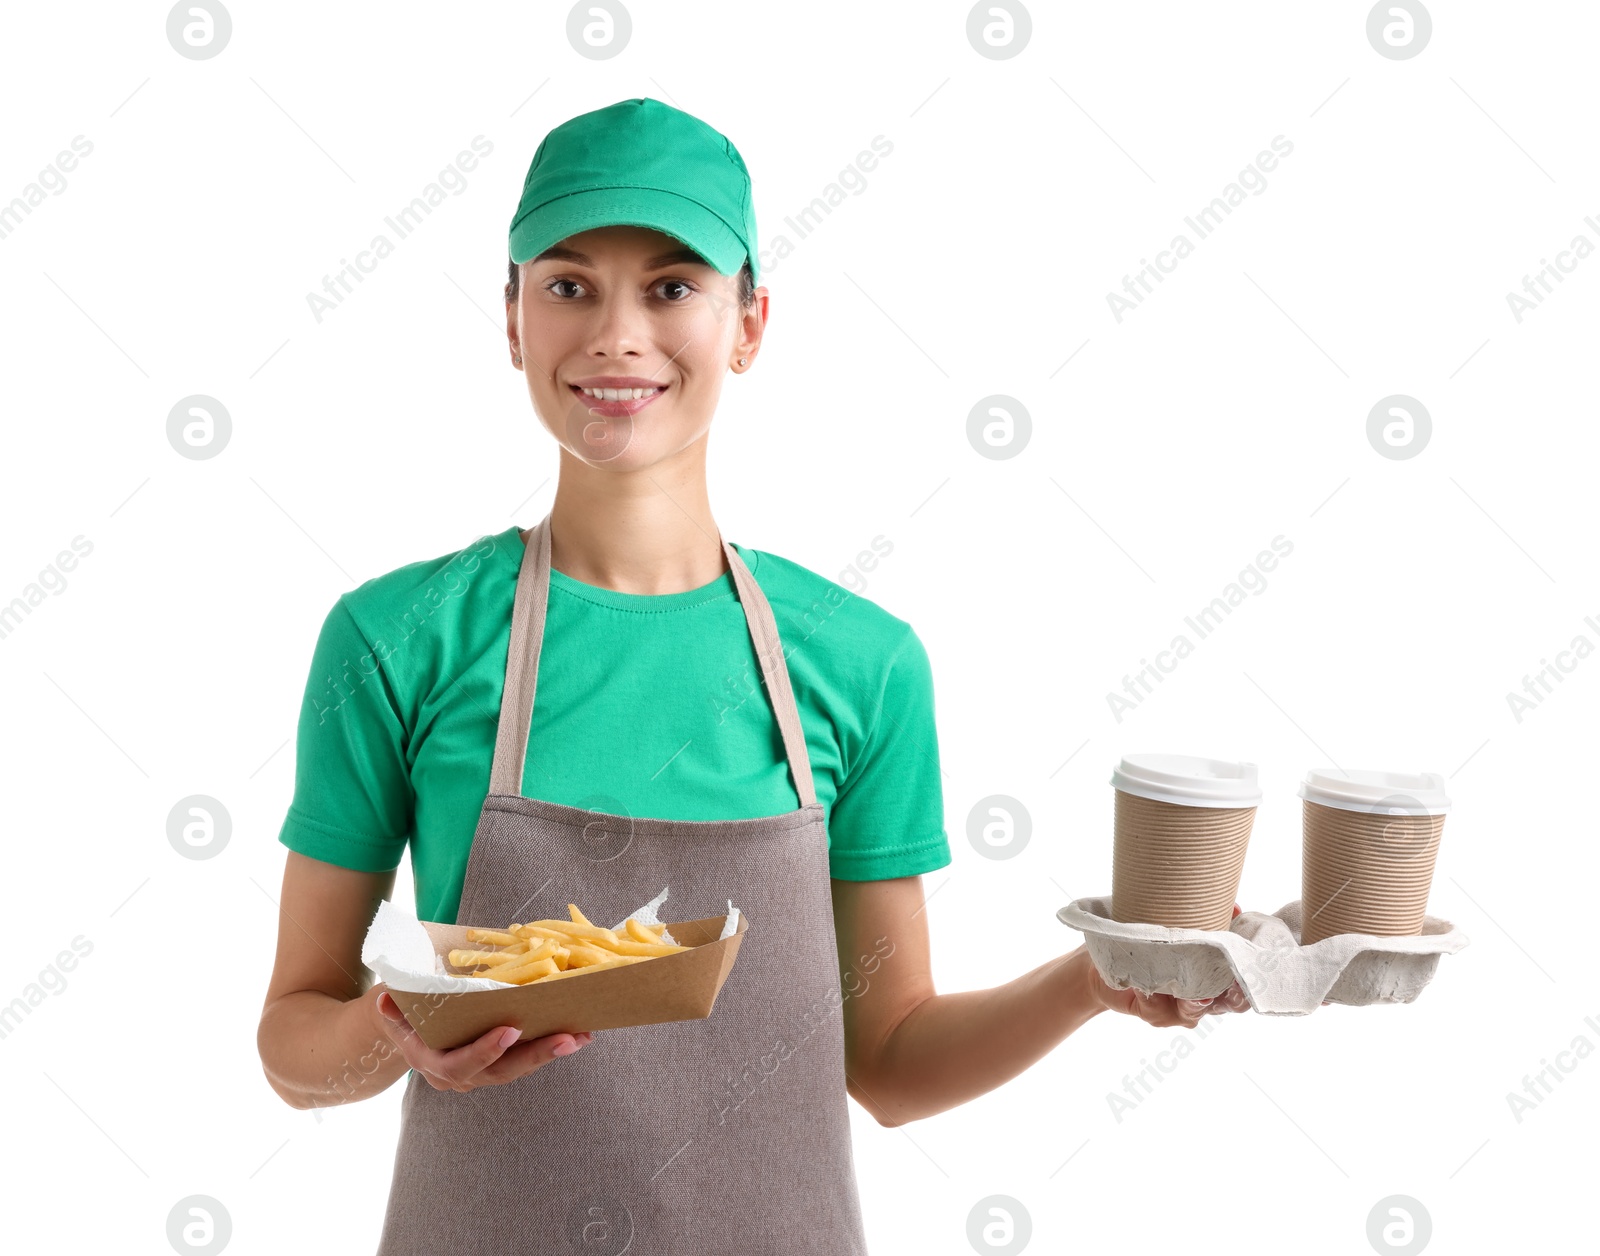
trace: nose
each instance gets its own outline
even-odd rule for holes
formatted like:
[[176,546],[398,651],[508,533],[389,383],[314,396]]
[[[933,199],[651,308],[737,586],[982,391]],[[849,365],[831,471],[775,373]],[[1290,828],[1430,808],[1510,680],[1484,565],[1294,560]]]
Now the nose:
[[597,303],[594,326],[590,332],[586,348],[590,357],[605,359],[638,358],[648,350],[649,342],[647,319],[641,305],[630,293],[613,291]]

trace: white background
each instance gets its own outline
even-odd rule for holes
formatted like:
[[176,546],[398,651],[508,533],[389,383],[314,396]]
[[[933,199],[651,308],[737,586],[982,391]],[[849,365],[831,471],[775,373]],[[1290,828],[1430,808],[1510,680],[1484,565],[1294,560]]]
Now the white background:
[[[1580,233],[1600,246],[1593,5],[1436,4],[1425,51],[1394,61],[1367,42],[1365,4],[1034,5],[1031,42],[1009,60],[974,51],[963,5],[632,3],[632,43],[609,61],[574,51],[563,5],[334,6],[234,2],[231,43],[212,60],[179,57],[159,3],[11,7],[0,44],[0,203],[22,191],[79,134],[94,150],[0,245],[5,412],[0,603],[21,595],[79,534],[94,550],[0,645],[9,812],[0,1004],[20,995],[80,935],[93,950],[0,1044],[8,1091],[8,1231],[38,1250],[167,1252],[167,1212],[191,1193],[225,1205],[237,1252],[372,1250],[388,1185],[401,1091],[318,1116],[285,1107],[262,1080],[253,1037],[273,950],[296,720],[318,625],[339,594],[376,574],[544,515],[557,460],[506,357],[500,306],[508,226],[532,150],[556,122],[629,96],[655,95],[703,117],[735,140],[751,168],[766,242],[880,134],[893,154],[770,274],[773,320],[757,370],[728,384],[712,438],[711,495],[724,534],[836,578],[879,533],[894,546],[863,592],[919,630],[934,664],[952,866],[924,879],[940,991],[997,986],[1081,942],[1053,918],[1069,898],[1110,892],[1111,766],[1123,752],[1161,749],[1255,760],[1265,791],[1239,896],[1265,912],[1299,897],[1299,777],[1324,764],[1447,773],[1452,801],[1429,909],[1472,937],[1415,1004],[1222,1019],[1136,1110],[1115,1119],[1106,1096],[1181,1033],[1107,1013],[1014,1082],[950,1113],[891,1130],[852,1107],[861,1196],[874,1253],[968,1251],[967,1215],[982,1197],[1008,1195],[1031,1220],[1031,1250],[1364,1252],[1373,1205],[1401,1193],[1427,1210],[1436,1252],[1552,1250],[1586,1221],[1600,1060],[1588,1054],[1519,1122],[1506,1097],[1580,1037],[1600,1047],[1600,996],[1586,935],[1597,865],[1591,803],[1600,661],[1584,661],[1519,722],[1505,697],[1581,634],[1600,644],[1592,535],[1600,260],[1586,259],[1520,324],[1505,298]],[[495,145],[467,182],[320,324],[305,299],[478,134]],[[1105,299],[1280,134],[1293,155],[1120,324]],[[1115,719],[1106,698],[1281,533],[1294,553],[1135,710]],[[197,392],[228,407],[233,439],[214,460],[182,459],[166,441],[167,411]],[[1365,435],[1368,410],[1389,394],[1412,395],[1432,414],[1432,439],[1415,458],[1380,457]],[[166,839],[168,811],[195,792],[225,803],[233,835],[215,859],[182,859]],[[1032,440],[1012,458],[981,457],[967,439],[968,410],[990,393],[1012,396],[1032,414]],[[972,805],[1000,792],[1027,808],[1033,837],[1014,859],[986,859],[967,839]]]

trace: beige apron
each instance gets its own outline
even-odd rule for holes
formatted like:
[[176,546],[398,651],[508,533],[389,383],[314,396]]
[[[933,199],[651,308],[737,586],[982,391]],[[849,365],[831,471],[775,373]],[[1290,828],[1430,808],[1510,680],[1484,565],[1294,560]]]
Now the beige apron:
[[549,516],[529,536],[519,574],[491,780],[469,856],[457,922],[485,926],[564,916],[571,901],[597,922],[614,924],[669,885],[664,920],[725,914],[730,899],[750,920],[739,954],[708,1019],[597,1031],[589,1045],[514,1082],[461,1093],[437,1090],[414,1072],[409,1078],[380,1256],[463,1256],[494,1253],[602,1256],[778,1256],[865,1254],[848,1119],[839,971],[831,899],[824,809],[817,800],[798,713],[771,607],[735,549],[722,543],[771,701],[800,805],[788,813],[745,820],[691,821],[635,818],[524,797],[521,790],[549,585]]

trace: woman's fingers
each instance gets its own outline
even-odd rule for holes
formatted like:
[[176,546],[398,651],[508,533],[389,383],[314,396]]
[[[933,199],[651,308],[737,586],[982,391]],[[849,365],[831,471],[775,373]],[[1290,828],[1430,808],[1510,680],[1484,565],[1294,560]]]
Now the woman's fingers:
[[1149,1024],[1158,1027],[1194,1027],[1202,1010],[1191,1012],[1182,1005],[1193,1001],[1181,1001],[1167,994],[1149,994],[1135,989],[1136,998],[1133,1011]]
[[515,1027],[498,1026],[459,1048],[444,1050],[428,1048],[386,991],[379,996],[378,1009],[388,1023],[388,1031],[410,1066],[438,1089],[470,1090],[477,1086],[514,1080],[562,1055],[576,1051],[592,1039],[591,1033],[560,1033],[521,1043]]
[[592,1041],[593,1034],[585,1032],[580,1034],[559,1033],[516,1044],[507,1051],[477,1079],[479,1084],[498,1084],[513,1081],[544,1066],[552,1061],[574,1053]]
[[1232,1011],[1242,1012],[1250,1010],[1250,1002],[1236,981],[1218,996],[1201,999],[1185,999],[1162,994],[1150,994],[1134,989],[1127,992],[1133,996],[1121,1010],[1137,1015],[1151,1024],[1161,1027],[1179,1025],[1194,1028],[1202,1016]]
[[1154,1026],[1196,1028],[1202,1016],[1229,1010],[1240,1011],[1249,1009],[1248,1000],[1236,984],[1220,995],[1204,999],[1182,999],[1166,994],[1149,993],[1134,987],[1119,989],[1108,987],[1105,1002],[1113,1010],[1135,1016]]
[[1138,1017],[1149,1024],[1157,1026],[1171,1026],[1179,1023],[1171,996],[1149,993],[1137,987],[1129,987],[1116,991],[1116,998],[1110,1003],[1114,1010]]
[[438,1050],[427,1046],[385,992],[379,999],[379,1009],[389,1023],[390,1036],[400,1048],[408,1064],[440,1089],[456,1088],[496,1060],[518,1038],[518,1031],[510,1027],[496,1027],[472,1042],[451,1050]]
[[413,1056],[414,1051],[428,1050],[386,989],[378,996],[377,1007],[384,1019],[386,1031],[412,1067],[419,1067]]
[[479,1083],[479,1075],[497,1062],[520,1037],[520,1032],[513,1027],[500,1026],[491,1029],[472,1042],[457,1048],[431,1053],[433,1059],[424,1063],[425,1068],[443,1079],[455,1089],[469,1089]]
[[385,1029],[409,1066],[438,1089],[448,1089],[448,1085],[430,1071],[424,1061],[429,1050],[385,990],[379,996],[377,1003],[378,1010],[385,1020]]
[[1211,1011],[1216,1000],[1211,998],[1197,1000],[1181,999],[1174,1000],[1177,1012],[1183,1018],[1185,1023],[1190,1024],[1197,1022],[1200,1017]]

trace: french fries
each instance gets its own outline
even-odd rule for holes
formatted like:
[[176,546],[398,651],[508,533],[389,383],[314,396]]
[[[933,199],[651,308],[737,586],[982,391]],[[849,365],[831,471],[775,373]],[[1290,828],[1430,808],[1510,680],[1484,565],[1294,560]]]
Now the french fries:
[[624,922],[625,931],[635,940],[659,942],[666,928],[665,924],[646,925],[631,917]]
[[515,962],[520,956],[511,951],[500,952],[463,949],[453,949],[448,956],[452,966],[461,967],[473,967],[483,965],[501,965]]
[[476,948],[454,948],[447,954],[450,967],[510,984],[527,985],[632,964],[690,949],[682,945],[661,941],[665,925],[648,926],[630,918],[620,931],[594,925],[574,904],[568,904],[570,920],[549,919],[513,924],[504,930],[469,928],[466,937]]
[[615,932],[609,929],[597,927],[587,922],[564,922],[557,920],[540,920],[520,927],[525,936],[531,931],[539,936],[566,936],[597,941],[614,942],[618,940]]
[[468,941],[491,944],[497,946],[512,946],[520,939],[509,933],[491,930],[468,929]]

